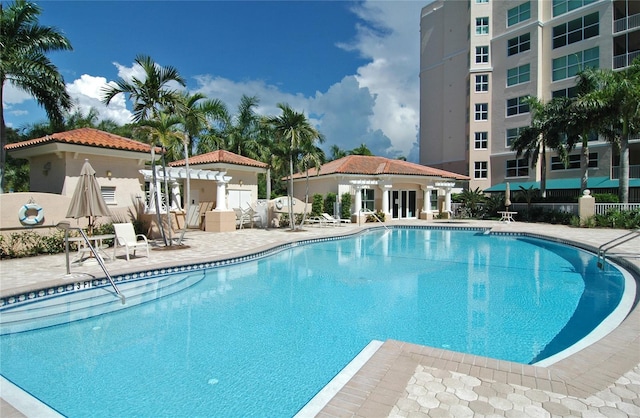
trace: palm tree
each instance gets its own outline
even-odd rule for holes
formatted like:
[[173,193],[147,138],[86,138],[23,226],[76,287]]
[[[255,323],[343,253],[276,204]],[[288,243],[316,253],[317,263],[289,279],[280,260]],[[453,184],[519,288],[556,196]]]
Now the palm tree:
[[191,202],[190,190],[189,153],[191,146],[190,142],[195,138],[199,140],[211,127],[211,121],[216,120],[223,119],[227,113],[226,108],[222,102],[216,99],[206,99],[206,96],[200,93],[192,94],[185,93],[180,96],[177,116],[182,126],[182,141],[185,163],[186,172],[185,193],[185,211],[186,217],[179,242],[180,245],[187,228],[187,221],[189,214],[189,206]]
[[45,111],[51,122],[58,127],[63,121],[63,111],[72,107],[71,99],[65,87],[64,81],[57,68],[47,57],[46,53],[55,51],[72,49],[69,40],[55,28],[39,25],[38,18],[41,12],[41,8],[24,0],[17,0],[5,10],[0,3],[0,102],[2,106],[0,113],[0,194],[4,189],[4,180],[6,132],[3,95],[4,86],[7,81],[16,87],[30,94]]
[[116,95],[121,93],[128,94],[133,103],[133,121],[137,122],[157,117],[161,110],[175,110],[179,97],[178,92],[170,88],[170,83],[174,82],[183,87],[187,84],[174,67],[161,67],[154,62],[151,57],[143,55],[136,56],[135,62],[144,70],[145,76],[144,81],[134,76],[130,81],[122,79],[116,81],[115,86],[107,85],[102,90],[102,100],[107,106]]
[[618,145],[620,154],[619,179],[619,198],[622,203],[628,203],[629,187],[629,141],[632,136],[640,132],[640,59],[636,58],[630,67],[620,72],[602,69],[589,69],[578,76],[578,84],[582,83],[590,87],[577,99],[577,105],[581,109],[597,116],[594,120],[595,124],[594,128],[604,135],[607,140]]
[[279,103],[278,107],[282,112],[281,116],[272,116],[267,118],[266,121],[272,127],[275,137],[275,141],[286,144],[289,167],[289,183],[288,192],[290,225],[292,230],[295,230],[295,223],[292,204],[293,194],[293,189],[294,159],[298,159],[301,153],[311,150],[316,141],[321,142],[324,140],[322,134],[311,125],[304,113],[294,111],[288,104]]
[[260,118],[255,112],[254,108],[258,106],[260,100],[255,96],[250,96],[243,95],[239,104],[237,114],[232,118],[228,119],[223,133],[226,140],[226,149],[238,154],[252,158],[258,158],[262,150],[264,136],[262,130],[263,127],[261,123]]
[[331,161],[336,160],[344,157],[347,156],[347,152],[339,147],[339,146],[335,144],[330,147],[331,157]]
[[543,197],[546,197],[546,156],[547,148],[555,148],[561,156],[566,159],[566,151],[562,144],[562,118],[568,105],[567,99],[563,98],[556,98],[546,103],[535,97],[528,97],[527,102],[531,110],[531,121],[530,125],[523,129],[518,137],[511,145],[511,150],[516,150],[516,159],[522,156],[530,162],[532,169],[536,166],[540,160],[541,175],[540,188]]
[[361,145],[355,148],[348,152],[349,155],[354,155],[371,156],[373,155],[366,145],[367,144],[362,143]]

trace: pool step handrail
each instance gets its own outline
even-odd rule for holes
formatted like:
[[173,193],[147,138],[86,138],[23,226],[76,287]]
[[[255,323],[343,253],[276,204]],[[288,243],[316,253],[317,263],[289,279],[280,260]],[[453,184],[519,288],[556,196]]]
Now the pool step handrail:
[[69,222],[65,221],[60,221],[56,226],[57,228],[65,231],[65,243],[67,262],[67,274],[70,273],[68,256],[69,258],[68,245],[68,230],[74,229],[78,231],[89,249],[102,269],[113,288],[116,294],[120,299],[122,304],[124,305],[126,300],[124,295],[120,291],[116,285],[113,279],[107,270],[103,260],[91,243],[84,231],[80,228],[75,228],[70,226]]
[[[377,215],[374,211],[372,211],[365,209],[361,209],[360,212],[362,215],[363,213],[366,215],[372,215],[377,221],[377,222],[381,223],[383,227],[387,230],[389,230],[389,229],[385,224]],[[360,221],[360,216],[358,216],[358,221]]]
[[636,238],[640,237],[640,229],[635,229],[623,235],[613,239],[601,245],[598,249],[597,260],[597,264],[599,268],[603,269],[607,251]]

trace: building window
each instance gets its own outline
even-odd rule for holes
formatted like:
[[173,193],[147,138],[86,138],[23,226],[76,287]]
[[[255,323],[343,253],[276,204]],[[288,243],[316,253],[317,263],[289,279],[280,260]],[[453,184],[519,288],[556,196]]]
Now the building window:
[[530,33],[527,33],[508,40],[508,56],[510,56],[526,51],[530,50]]
[[[566,167],[564,163],[560,157],[556,156],[552,157],[551,162],[551,170],[554,171],[574,169],[580,169],[581,165],[581,154],[574,154],[568,156],[568,163]],[[588,160],[588,168],[598,168],[598,153],[589,153]]]
[[553,59],[552,64],[552,80],[557,81],[576,76],[581,71],[587,68],[599,68],[599,47],[595,47],[586,50],[577,52],[569,55]]
[[530,64],[526,64],[515,68],[507,69],[507,86],[510,86],[523,83],[530,81]]
[[476,54],[475,62],[478,63],[488,63],[489,61],[489,46],[477,46],[476,49]]
[[475,91],[478,92],[488,92],[489,88],[488,74],[483,74],[485,75],[476,75],[475,78]]
[[485,35],[489,33],[489,17],[479,17],[477,18],[476,19],[476,34],[479,35]]
[[528,177],[528,163],[527,159],[523,159],[511,160],[507,160],[506,165],[506,177]]
[[507,110],[506,111],[507,116],[512,116],[529,112],[529,105],[526,99],[530,96],[520,96],[520,97],[509,99],[507,99],[506,106]]
[[489,3],[489,0],[475,0],[475,3],[478,4],[482,4]]
[[552,4],[553,10],[553,17],[559,16],[568,12],[579,8],[597,1],[598,0],[553,0]]
[[488,178],[488,168],[487,170],[488,163],[485,161],[478,161],[474,162],[474,178],[477,179],[484,179]]
[[559,97],[568,98],[572,98],[577,96],[577,87],[575,86],[573,87],[572,87],[556,90],[552,92],[552,98],[561,98]]
[[373,189],[362,189],[361,191],[362,203],[362,209],[365,209],[371,211],[375,211],[375,194]]
[[530,19],[531,15],[531,8],[530,1],[526,1],[528,2],[523,3],[518,6],[508,10],[507,17],[507,27],[512,26],[516,24]]
[[506,130],[506,148],[510,148],[514,141],[518,139],[521,134],[526,127],[518,127],[516,128],[510,128]]
[[477,103],[479,104],[475,104],[475,110],[474,119],[477,121],[483,121],[488,120],[488,103]]
[[488,132],[475,132],[474,148],[477,149],[487,149],[488,147]]
[[108,187],[102,186],[101,189],[101,194],[106,204],[117,204],[115,196],[116,188],[114,187]]
[[566,23],[553,27],[553,49],[557,48],[591,38],[599,35],[599,13],[596,12],[577,19],[572,20]]

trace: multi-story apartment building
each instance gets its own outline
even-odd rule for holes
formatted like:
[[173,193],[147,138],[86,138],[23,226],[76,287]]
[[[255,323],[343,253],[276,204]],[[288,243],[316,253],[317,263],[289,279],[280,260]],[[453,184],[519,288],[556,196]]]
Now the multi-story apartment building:
[[[529,184],[540,180],[540,164],[532,169],[529,162],[516,156],[510,147],[522,128],[529,125],[531,117],[525,98],[532,95],[545,102],[558,95],[571,96],[574,90],[576,75],[580,70],[589,67],[625,69],[640,52],[640,0],[436,0],[422,9],[421,20],[420,85],[420,163],[469,175],[471,189],[491,190],[504,183]],[[589,144],[589,177],[599,180],[600,187],[616,193],[619,158],[610,143],[595,137]],[[558,189],[574,184],[579,186],[580,160],[578,147],[570,157],[570,163],[567,168],[551,150],[548,154],[547,173],[549,192],[553,195],[554,179]],[[633,139],[630,146],[630,201],[640,201],[640,140]]]

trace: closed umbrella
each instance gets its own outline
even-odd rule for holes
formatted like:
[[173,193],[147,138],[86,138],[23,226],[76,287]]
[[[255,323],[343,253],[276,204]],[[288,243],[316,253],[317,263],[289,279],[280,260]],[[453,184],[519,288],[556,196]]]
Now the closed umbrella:
[[510,193],[510,186],[509,182],[506,183],[505,194],[505,206],[507,211],[509,210],[509,206],[511,206]]
[[74,191],[66,217],[75,219],[87,217],[89,222],[88,228],[89,234],[92,234],[95,222],[95,218],[99,216],[112,216],[102,196],[99,184],[95,176],[95,171],[90,164],[88,160],[86,160],[81,170],[79,180]]

